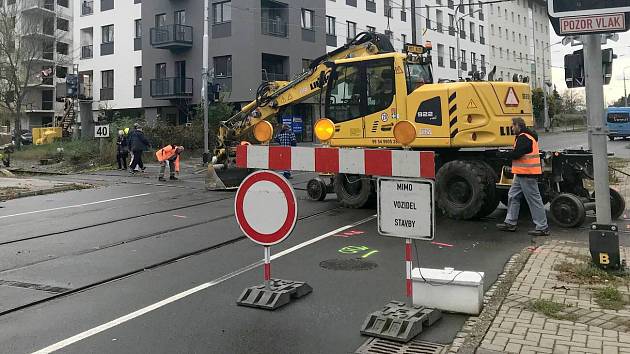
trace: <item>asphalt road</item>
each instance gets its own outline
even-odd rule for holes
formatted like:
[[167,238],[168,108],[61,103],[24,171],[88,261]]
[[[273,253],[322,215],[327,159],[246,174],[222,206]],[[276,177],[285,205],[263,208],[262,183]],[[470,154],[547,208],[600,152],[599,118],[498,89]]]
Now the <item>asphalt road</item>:
[[[235,301],[245,288],[262,282],[262,248],[243,237],[233,215],[234,192],[206,192],[201,177],[185,169],[181,182],[158,183],[155,178],[158,167],[152,166],[145,177],[134,177],[114,171],[86,175],[50,177],[56,179],[88,181],[98,188],[13,200],[0,205],[0,353],[30,353],[42,349],[69,353],[352,353],[367,339],[358,332],[365,318],[391,300],[404,300],[404,240],[379,236],[376,231],[375,209],[354,210],[339,208],[332,195],[324,202],[309,201],[303,190],[309,174],[295,175],[293,181],[298,196],[299,218],[295,231],[285,242],[273,248],[272,276],[284,279],[305,281],[313,287],[314,292],[274,312],[236,306]],[[436,243],[418,242],[414,251],[414,264],[432,268],[452,267],[456,269],[484,272],[486,290],[495,280],[510,256],[533,243],[525,231],[532,225],[524,219],[521,232],[513,234],[497,233],[493,226],[504,216],[504,209],[483,220],[461,222],[438,217]],[[441,320],[421,334],[421,339],[444,344],[450,343],[467,316],[446,313]],[[331,270],[322,266],[322,262],[335,263],[352,259],[373,266],[368,270]],[[579,143],[580,135],[557,134],[553,139],[543,136],[542,145],[566,141],[566,145]],[[553,237],[580,240],[587,238],[585,230],[554,230]]]
[[[552,133],[542,133],[540,137],[540,144],[542,149],[551,150],[578,149],[588,149],[588,141],[587,132],[574,132]],[[619,158],[630,159],[630,140],[616,138],[618,139],[612,141],[608,141],[608,152]]]

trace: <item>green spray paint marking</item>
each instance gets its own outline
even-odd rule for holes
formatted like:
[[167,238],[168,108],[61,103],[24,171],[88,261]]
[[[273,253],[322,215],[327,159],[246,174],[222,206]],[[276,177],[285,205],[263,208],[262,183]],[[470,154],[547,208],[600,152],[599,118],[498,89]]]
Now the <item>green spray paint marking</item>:
[[378,250],[372,249],[366,246],[348,246],[344,247],[338,251],[339,253],[348,254],[356,254],[366,252],[366,253],[362,255],[362,258],[366,258],[375,253],[376,253],[380,252]]

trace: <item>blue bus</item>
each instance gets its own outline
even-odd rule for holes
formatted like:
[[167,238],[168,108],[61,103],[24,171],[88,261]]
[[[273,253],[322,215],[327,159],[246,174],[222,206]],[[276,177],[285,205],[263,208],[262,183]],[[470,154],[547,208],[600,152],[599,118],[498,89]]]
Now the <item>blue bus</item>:
[[630,136],[630,107],[609,107],[606,112],[607,127],[609,131],[609,135],[608,136],[611,141],[618,137],[625,138]]

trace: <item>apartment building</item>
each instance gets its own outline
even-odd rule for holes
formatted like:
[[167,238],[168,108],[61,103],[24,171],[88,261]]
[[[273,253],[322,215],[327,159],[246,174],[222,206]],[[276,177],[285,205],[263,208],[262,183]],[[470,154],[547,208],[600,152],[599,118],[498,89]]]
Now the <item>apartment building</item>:
[[118,111],[127,116],[139,116],[142,112],[142,50],[141,0],[80,0],[74,10],[74,59],[79,77],[79,93],[80,107],[83,130],[92,120],[99,119],[99,115],[108,114]]
[[395,49],[401,51],[405,43],[412,43],[412,12],[410,0],[378,0],[326,0],[326,43],[327,51],[331,51],[353,39],[359,32],[376,32],[388,35]]
[[[289,80],[303,71],[304,67],[326,50],[324,0],[280,2],[267,0],[211,0],[210,19],[210,76],[214,82],[220,84],[224,97],[230,102],[239,103],[248,102],[254,99],[257,87],[265,80]],[[145,84],[142,91],[145,115],[149,122],[158,118],[167,122],[179,124],[185,123],[191,119],[193,106],[201,102],[202,69],[203,11],[203,1],[152,0],[142,3],[142,32],[147,35],[142,45],[142,65]],[[292,108],[293,112],[286,113],[300,115],[307,119],[313,119],[312,105],[303,104]]]
[[461,77],[468,77],[469,71],[479,71],[486,72],[488,68],[488,44],[487,30],[488,26],[487,7],[482,1],[472,0],[427,0],[422,2],[419,13],[422,18],[421,23],[425,41],[431,41],[433,46],[433,71],[435,80],[443,79],[456,80]]
[[543,77],[550,81],[551,77],[550,64],[550,40],[549,23],[545,1],[539,0],[517,0],[513,1],[489,4],[490,32],[490,60],[497,68],[496,79],[511,80],[515,74],[529,77],[533,88],[539,88],[543,86]]
[[[57,84],[65,79],[65,76],[72,64],[71,54],[72,42],[72,0],[8,0],[0,2],[0,6],[14,6],[16,17],[16,35],[20,37],[19,41],[33,41],[42,50],[41,55],[36,55],[35,60],[32,64],[36,66],[37,73],[31,78],[23,104],[25,109],[21,124],[22,129],[29,129],[35,127],[52,126],[56,117],[63,113],[63,104],[55,101]],[[40,74],[40,70],[52,74],[51,76]]]

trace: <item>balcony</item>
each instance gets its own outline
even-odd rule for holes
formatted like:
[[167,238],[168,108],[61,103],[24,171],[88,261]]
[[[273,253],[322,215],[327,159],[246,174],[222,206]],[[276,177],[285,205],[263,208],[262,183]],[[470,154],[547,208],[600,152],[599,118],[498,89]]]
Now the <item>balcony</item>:
[[150,30],[150,43],[152,47],[159,49],[167,49],[174,50],[191,48],[193,44],[193,27],[179,24],[175,24],[152,28]]
[[463,71],[467,71],[468,65],[467,67],[467,62],[461,62],[460,65],[460,69]]
[[484,21],[484,13],[482,12],[477,13],[479,14],[479,20]]
[[485,44],[485,37],[480,37],[479,39],[479,43],[481,44]]
[[469,38],[470,40],[470,41],[474,43],[475,41],[475,36],[472,32]]
[[474,65],[471,65],[471,71],[475,72],[479,69],[478,68],[476,64],[472,64]]
[[92,1],[82,1],[81,8],[81,15],[83,16],[92,15],[94,11],[94,2]]
[[135,37],[134,40],[134,51],[142,50],[142,38],[140,37]]
[[54,28],[49,26],[44,27],[40,26],[34,26],[32,27],[23,29],[22,34],[24,37],[38,39],[54,39]]
[[437,22],[436,29],[437,32],[442,33],[443,33],[443,24],[441,22]]
[[55,16],[55,0],[28,0],[24,1],[23,10],[22,10],[24,14],[30,14],[48,16]]
[[460,30],[459,33],[461,39],[466,39],[466,32],[462,30]]
[[481,72],[482,72],[486,73],[487,71],[487,70],[486,66],[482,65],[481,68]]
[[84,45],[82,46],[81,47],[81,59],[89,59],[93,58],[93,46],[91,45]]
[[287,74],[271,72],[266,72],[264,69],[262,72],[262,80],[271,82],[274,81],[287,81],[289,80],[289,76]]
[[141,84],[139,85],[134,85],[134,98],[142,98],[142,86]]
[[100,91],[100,99],[101,101],[106,100],[113,100],[114,98],[114,89],[112,88],[101,88]]
[[449,35],[454,36],[455,36],[456,32],[455,28],[453,26],[449,26]]
[[150,81],[150,94],[153,98],[162,99],[172,99],[192,97],[193,95],[193,78],[177,77],[168,77],[170,78],[152,79]]
[[264,19],[263,17],[262,24],[262,34],[274,36],[279,37],[288,37],[287,23],[282,20]]
[[[86,83],[79,83],[79,87],[78,98],[83,101],[92,101],[93,99],[93,94],[92,83],[91,85],[92,80],[91,79]],[[112,91],[112,95],[113,97],[113,93]]]
[[450,68],[455,69],[456,69],[456,61],[454,60],[450,60]]

